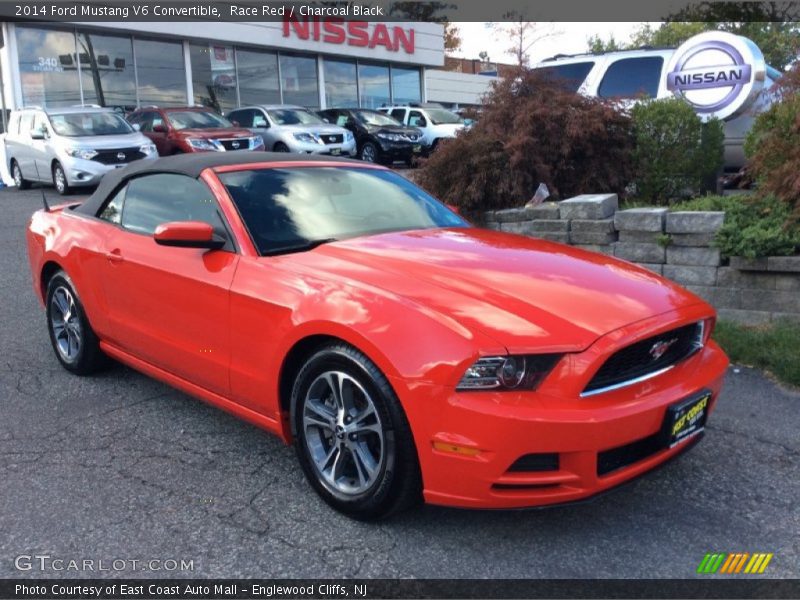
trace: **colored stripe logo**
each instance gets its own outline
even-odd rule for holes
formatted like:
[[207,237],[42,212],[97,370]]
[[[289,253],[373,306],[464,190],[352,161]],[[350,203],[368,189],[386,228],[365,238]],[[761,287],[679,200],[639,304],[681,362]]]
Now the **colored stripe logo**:
[[707,553],[700,563],[697,569],[697,573],[702,574],[763,574],[774,555],[770,553]]

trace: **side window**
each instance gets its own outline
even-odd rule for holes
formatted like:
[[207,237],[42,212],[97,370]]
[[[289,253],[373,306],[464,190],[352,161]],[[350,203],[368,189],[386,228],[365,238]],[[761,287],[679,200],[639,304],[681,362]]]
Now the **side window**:
[[252,127],[257,128],[265,128],[265,129],[270,127],[269,123],[266,117],[262,111],[258,110],[254,110],[253,123]]
[[217,203],[211,192],[205,184],[188,176],[173,174],[153,174],[132,179],[127,188],[121,222],[123,227],[133,232],[151,235],[160,224],[175,221],[201,221],[211,224],[217,232],[224,235],[226,230],[217,208]]
[[27,111],[22,114],[20,122],[20,134],[29,135],[32,128],[33,120],[33,114],[31,111]]
[[657,97],[658,89],[663,63],[663,58],[659,56],[630,58],[618,60],[610,65],[603,78],[598,91],[598,96],[606,98],[634,98],[644,95],[653,98]]
[[227,116],[230,121],[236,121],[240,126],[249,128],[254,126],[253,124],[255,112],[253,109],[244,109],[233,111]]
[[397,120],[402,123],[404,122],[405,114],[405,109],[395,109],[391,111],[391,116]]
[[593,67],[595,63],[590,61],[549,66],[536,69],[536,73],[541,74],[544,78],[558,83],[568,91],[577,92]]
[[152,132],[152,122],[153,112],[146,112],[144,113],[139,113],[136,117],[137,121],[140,125],[140,131],[145,132]]
[[330,120],[340,127],[346,127],[351,116],[345,112],[340,111],[332,114]]
[[42,130],[47,131],[46,120],[44,113],[35,113],[32,127],[32,131],[40,131]]
[[408,124],[409,126],[424,127],[428,124],[423,114],[419,111],[410,111],[409,115]]
[[109,200],[97,216],[101,219],[105,220],[111,223],[119,225],[121,222],[124,199],[127,187],[123,187]]
[[157,126],[162,125],[166,127],[163,116],[159,113],[152,113],[151,131],[153,131]]

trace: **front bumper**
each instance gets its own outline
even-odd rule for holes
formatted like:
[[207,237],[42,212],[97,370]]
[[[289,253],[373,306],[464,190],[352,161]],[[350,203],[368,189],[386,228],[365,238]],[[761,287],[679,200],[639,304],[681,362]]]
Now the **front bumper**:
[[415,156],[423,156],[426,150],[425,146],[421,141],[416,143],[387,141],[379,138],[381,154],[384,159],[395,161],[396,160],[408,160]]
[[[104,164],[97,161],[71,157],[64,155],[59,155],[58,159],[64,169],[69,186],[71,187],[94,186],[98,185],[103,176],[110,171],[127,166],[129,163],[115,164]],[[154,160],[159,157],[155,154],[154,155],[145,157],[137,160]]]
[[[591,397],[581,398],[576,394],[556,395],[558,386],[544,384],[535,392],[456,392],[453,387],[420,383],[404,389],[400,381],[392,382],[403,391],[401,396],[413,430],[423,476],[425,500],[429,503],[470,508],[521,508],[573,502],[583,500],[628,481],[671,459],[688,448],[697,437],[687,439],[672,448],[657,442],[668,406],[704,390],[711,390],[710,414],[714,410],[729,360],[715,343],[709,341],[702,350],[664,374],[639,384]],[[557,466],[548,470],[509,470],[522,457],[530,454],[557,456]],[[612,470],[605,470],[600,457],[606,457],[611,449],[629,459]]]
[[326,144],[309,143],[293,140],[288,145],[291,152],[305,154],[344,156],[355,156],[357,152],[355,139],[349,142]]

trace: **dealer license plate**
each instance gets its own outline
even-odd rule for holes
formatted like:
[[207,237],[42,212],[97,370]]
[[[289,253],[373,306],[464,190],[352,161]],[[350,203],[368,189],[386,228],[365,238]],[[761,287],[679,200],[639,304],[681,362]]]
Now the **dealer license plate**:
[[705,391],[668,407],[665,418],[664,431],[668,447],[673,447],[699,433],[705,428],[711,396],[711,391]]
[[337,148],[335,149],[331,149],[330,154],[334,156],[337,156],[341,154],[341,149]]
[[422,149],[421,145],[414,145],[412,148],[413,153],[420,153]]

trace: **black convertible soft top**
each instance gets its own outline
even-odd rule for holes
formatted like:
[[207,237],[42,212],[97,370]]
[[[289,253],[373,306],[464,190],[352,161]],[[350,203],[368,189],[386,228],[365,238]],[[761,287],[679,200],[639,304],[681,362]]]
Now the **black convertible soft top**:
[[334,162],[346,164],[365,164],[359,161],[324,155],[305,155],[269,152],[201,152],[175,155],[154,160],[138,160],[123,168],[108,172],[102,179],[94,193],[82,204],[74,209],[77,212],[95,216],[111,194],[127,180],[144,174],[157,173],[175,173],[197,178],[205,169],[238,164],[242,165],[266,162]]

